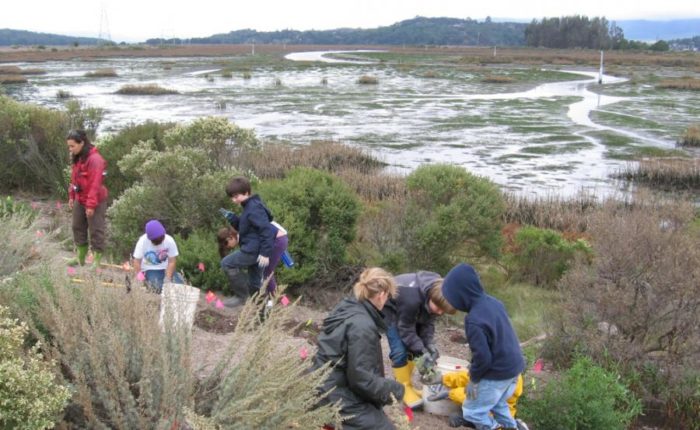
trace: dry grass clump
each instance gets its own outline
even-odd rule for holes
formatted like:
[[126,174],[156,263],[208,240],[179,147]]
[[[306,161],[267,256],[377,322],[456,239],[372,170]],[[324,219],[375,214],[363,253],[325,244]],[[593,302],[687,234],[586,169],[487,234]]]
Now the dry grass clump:
[[21,70],[21,74],[26,75],[41,75],[46,73],[47,72],[43,69],[35,68],[32,68],[28,69],[23,69]]
[[591,217],[600,207],[595,195],[582,192],[573,197],[567,198],[556,196],[529,198],[508,193],[503,195],[506,205],[504,216],[504,224],[530,225],[541,228],[546,228],[564,232],[585,232],[588,228]]
[[697,387],[697,364],[700,359],[700,333],[697,329],[697,314],[700,309],[700,233],[693,205],[689,202],[666,203],[651,200],[638,202],[631,206],[607,205],[592,219],[590,230],[594,252],[593,264],[581,262],[566,273],[560,284],[564,299],[562,319],[554,316],[552,324],[556,329],[550,338],[552,347],[558,343],[560,358],[570,357],[577,348],[602,363],[616,363],[623,372],[638,378],[634,388],[638,393],[664,404],[662,411],[678,424],[672,428],[689,428],[688,423],[697,422],[697,408],[700,403]]
[[17,75],[22,73],[21,69],[17,66],[0,66],[0,75],[13,75],[17,74]]
[[123,87],[116,91],[117,94],[124,95],[165,95],[178,94],[178,91],[161,87],[155,84],[148,84],[146,85],[127,85]]
[[496,84],[511,83],[516,81],[512,77],[504,76],[492,75],[488,75],[481,79],[482,84],[483,83],[494,83]]
[[97,78],[108,77],[117,77],[118,75],[116,71],[112,68],[102,68],[96,70],[85,73],[85,77]]
[[700,146],[700,124],[696,124],[688,127],[684,133],[679,140],[679,144],[682,146]]
[[379,83],[378,78],[368,75],[362,75],[357,81],[358,84],[367,85],[375,85]]
[[667,79],[663,80],[656,85],[657,88],[666,89],[696,90],[700,90],[700,79],[692,77],[683,77],[681,78],[671,79]]
[[700,189],[700,159],[668,158],[661,159],[644,159],[636,164],[629,164],[622,171],[615,175],[616,177],[660,188],[680,190],[693,190]]
[[6,75],[1,75],[0,73],[0,84],[11,84],[24,83],[28,82],[27,78],[21,75],[12,74]]
[[292,169],[296,167],[308,167],[334,173],[344,181],[362,197],[369,201],[382,200],[388,198],[406,196],[405,177],[381,174],[380,170],[385,164],[375,158],[365,150],[331,141],[314,141],[310,145],[295,147],[279,144],[266,145],[259,151],[244,151],[235,160],[236,167],[254,172],[259,178],[282,178]]
[[59,99],[68,99],[72,97],[72,93],[69,92],[69,91],[61,89],[58,89],[56,93],[56,98]]

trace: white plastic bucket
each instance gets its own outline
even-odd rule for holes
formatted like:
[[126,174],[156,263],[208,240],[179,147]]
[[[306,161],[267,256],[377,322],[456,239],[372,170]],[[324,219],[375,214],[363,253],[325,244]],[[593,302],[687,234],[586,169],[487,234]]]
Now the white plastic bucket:
[[[447,398],[441,400],[429,401],[428,397],[445,388],[440,385],[428,385],[424,384],[422,392],[424,411],[435,415],[448,416],[461,413],[461,406]],[[469,362],[458,358],[446,356],[440,356],[437,362],[436,369],[441,375],[446,373],[463,370],[468,370],[469,366]]]
[[189,330],[192,328],[197,306],[200,296],[200,290],[194,287],[182,284],[168,283],[164,283],[161,296],[160,319],[160,324],[164,329],[164,322],[172,320],[174,325],[181,325]]

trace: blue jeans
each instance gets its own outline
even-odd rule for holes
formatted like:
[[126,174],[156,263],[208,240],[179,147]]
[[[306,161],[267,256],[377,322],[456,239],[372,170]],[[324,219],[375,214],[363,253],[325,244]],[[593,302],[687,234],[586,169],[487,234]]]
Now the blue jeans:
[[[165,277],[165,269],[158,270],[148,270],[144,272],[146,284],[155,292],[158,294],[161,294],[164,281]],[[182,278],[179,273],[175,272],[173,275],[172,282],[178,284],[183,284],[184,282]]]
[[476,398],[471,399],[468,394],[462,408],[464,419],[471,422],[475,425],[477,430],[489,430],[494,429],[499,425],[508,428],[516,428],[517,424],[511,414],[506,400],[511,397],[515,390],[518,377],[517,376],[506,380],[490,380],[482,379],[477,385]]
[[397,368],[405,366],[407,364],[409,357],[409,352],[405,345],[401,339],[397,326],[394,324],[388,327],[386,333],[388,342],[390,349],[390,358],[392,362],[392,367]]
[[263,272],[259,267],[257,261],[258,256],[253,254],[246,253],[239,250],[236,251],[224,257],[221,261],[221,266],[226,273],[228,269],[238,270],[247,269],[248,277],[248,286],[251,293],[257,292],[260,288],[262,284],[262,278]]

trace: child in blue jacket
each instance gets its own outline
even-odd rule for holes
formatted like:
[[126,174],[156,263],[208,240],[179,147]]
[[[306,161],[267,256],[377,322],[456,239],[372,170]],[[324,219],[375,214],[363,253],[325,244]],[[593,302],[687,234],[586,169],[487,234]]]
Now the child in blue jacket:
[[[226,192],[233,202],[242,206],[243,210],[239,217],[231,211],[221,210],[233,227],[238,231],[239,249],[223,258],[221,262],[221,267],[227,274],[232,292],[237,298],[236,303],[228,302],[229,307],[241,304],[252,294],[259,291],[263,281],[263,271],[268,266],[275,247],[275,239],[279,231],[272,222],[273,218],[271,213],[257,194],[252,194],[249,180],[244,177],[234,177],[226,187]],[[242,272],[243,269],[247,270],[247,281]]]
[[500,301],[484,292],[478,274],[472,266],[463,263],[454,267],[444,278],[442,289],[443,296],[454,308],[468,313],[464,321],[466,337],[472,354],[472,358],[469,370],[470,382],[467,388],[467,396],[462,408],[462,415],[451,417],[449,423],[451,427],[459,427],[471,424],[478,430],[489,430],[497,428],[516,429],[518,425],[510,412],[507,401],[514,393],[519,375],[523,372],[525,363],[518,338],[511,324],[504,306]]

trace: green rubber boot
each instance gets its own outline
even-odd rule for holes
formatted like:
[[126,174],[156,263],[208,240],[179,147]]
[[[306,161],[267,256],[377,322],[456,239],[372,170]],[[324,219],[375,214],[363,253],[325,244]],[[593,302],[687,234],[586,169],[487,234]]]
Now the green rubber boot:
[[101,260],[103,256],[103,253],[99,251],[94,251],[93,254],[93,258],[92,269],[96,269],[100,267]]
[[88,245],[87,244],[83,245],[77,245],[77,256],[69,261],[68,264],[70,266],[84,266],[88,250]]

